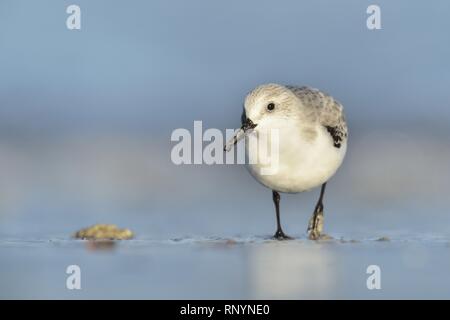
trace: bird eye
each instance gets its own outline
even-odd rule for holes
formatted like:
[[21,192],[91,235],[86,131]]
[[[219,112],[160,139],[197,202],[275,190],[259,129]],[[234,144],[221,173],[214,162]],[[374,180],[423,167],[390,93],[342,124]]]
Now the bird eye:
[[267,105],[267,109],[270,111],[274,110],[275,106],[275,104],[274,103],[270,103]]

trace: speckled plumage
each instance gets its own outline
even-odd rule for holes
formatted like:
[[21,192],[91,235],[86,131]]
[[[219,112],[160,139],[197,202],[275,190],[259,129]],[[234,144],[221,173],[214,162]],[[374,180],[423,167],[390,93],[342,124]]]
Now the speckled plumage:
[[299,87],[293,86],[285,86],[290,90],[300,99],[306,110],[310,110],[307,113],[311,121],[317,120],[322,124],[333,137],[335,147],[340,147],[343,141],[347,139],[348,134],[348,130],[342,105],[331,96],[317,89],[304,86]]

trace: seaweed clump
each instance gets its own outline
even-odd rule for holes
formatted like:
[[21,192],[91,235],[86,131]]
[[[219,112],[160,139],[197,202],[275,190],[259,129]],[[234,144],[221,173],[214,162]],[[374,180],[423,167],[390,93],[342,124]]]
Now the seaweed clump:
[[125,240],[133,238],[134,235],[132,231],[128,229],[119,229],[116,225],[112,224],[97,224],[90,227],[86,228],[80,230],[75,233],[74,237],[78,239],[95,240]]

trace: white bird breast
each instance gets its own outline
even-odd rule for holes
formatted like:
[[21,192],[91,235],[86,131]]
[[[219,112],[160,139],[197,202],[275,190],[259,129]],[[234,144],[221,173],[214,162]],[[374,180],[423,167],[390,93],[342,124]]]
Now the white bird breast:
[[289,121],[285,119],[263,119],[252,132],[246,136],[246,148],[247,166],[250,172],[260,183],[273,190],[290,193],[302,192],[318,186],[324,183],[336,172],[343,160],[346,150],[345,142],[338,148],[334,147],[332,138],[323,126],[316,124],[308,128],[310,133],[312,129],[316,133],[313,138],[303,132],[305,128],[296,121]]

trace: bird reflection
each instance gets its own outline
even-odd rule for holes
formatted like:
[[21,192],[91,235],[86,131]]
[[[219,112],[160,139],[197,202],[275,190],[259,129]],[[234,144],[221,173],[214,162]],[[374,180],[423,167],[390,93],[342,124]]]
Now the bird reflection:
[[279,244],[269,243],[263,246],[255,247],[250,254],[250,285],[253,298],[258,299],[283,299],[320,298],[326,296],[335,290],[335,281],[336,277],[334,263],[334,258],[330,251],[325,247],[329,244],[314,244],[314,248],[306,244],[296,243],[289,244],[287,243]]

